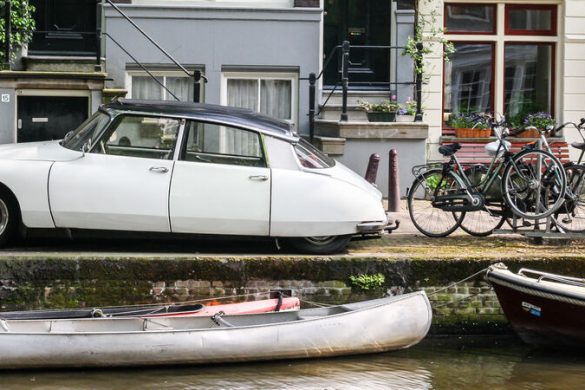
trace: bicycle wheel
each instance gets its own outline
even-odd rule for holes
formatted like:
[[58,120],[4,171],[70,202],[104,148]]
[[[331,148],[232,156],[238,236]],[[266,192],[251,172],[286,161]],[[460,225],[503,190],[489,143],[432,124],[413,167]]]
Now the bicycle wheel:
[[408,193],[408,207],[410,216],[413,223],[418,230],[425,235],[431,237],[444,237],[450,234],[458,228],[466,213],[462,212],[457,215],[450,211],[444,211],[432,205],[432,200],[435,195],[435,189],[440,185],[437,195],[444,195],[456,193],[461,187],[452,172],[442,179],[442,171],[439,169],[428,171],[417,177],[414,181]]
[[[490,188],[495,186],[496,194],[490,193],[486,194],[486,210],[479,210],[466,213],[460,225],[461,229],[467,233],[473,236],[483,237],[491,235],[495,230],[500,228],[506,220],[503,211],[504,205],[500,202],[494,202],[493,198],[501,199],[500,180],[498,179],[498,186],[492,185]],[[487,167],[481,165],[477,165],[465,170],[467,178],[474,188],[479,188],[486,178],[486,174],[488,171]]]
[[540,219],[549,216],[559,209],[564,201],[566,181],[565,172],[561,163],[555,156],[545,151],[536,149],[523,151],[513,156],[511,161],[507,164],[502,177],[502,189],[504,200],[515,215],[528,219]]
[[567,193],[564,202],[555,214],[555,221],[558,226],[564,230],[570,232],[585,232],[585,166],[581,165],[566,165],[565,170],[567,181]]

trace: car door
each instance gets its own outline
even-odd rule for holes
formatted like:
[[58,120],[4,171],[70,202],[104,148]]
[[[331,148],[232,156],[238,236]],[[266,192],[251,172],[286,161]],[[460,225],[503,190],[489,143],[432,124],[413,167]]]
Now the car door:
[[159,117],[126,115],[117,118],[109,128],[94,145],[91,152],[74,161],[55,162],[49,175],[49,195],[51,211],[57,227],[135,231],[170,232],[168,208],[168,197],[173,167],[173,156],[181,121],[177,119]]
[[269,235],[271,172],[267,167],[259,134],[251,131],[208,123],[193,121],[188,121],[185,126],[182,149],[174,168],[170,194],[170,210],[171,228],[173,232],[182,233],[244,235]]

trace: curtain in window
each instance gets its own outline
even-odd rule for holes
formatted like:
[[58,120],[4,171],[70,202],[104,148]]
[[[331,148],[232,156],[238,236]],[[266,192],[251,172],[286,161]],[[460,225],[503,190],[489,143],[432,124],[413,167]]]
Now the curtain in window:
[[290,120],[291,118],[291,92],[292,86],[290,80],[261,80],[260,112],[276,118]]
[[[163,90],[161,86],[149,76],[132,76],[132,99],[158,100],[162,99],[162,92]],[[158,76],[157,78],[162,84],[163,78]]]
[[[182,101],[189,101],[189,102],[193,100],[193,84],[191,79],[186,77],[166,77],[166,87],[178,98]],[[173,96],[167,93],[166,96],[166,100],[175,100]]]
[[229,106],[247,108],[256,111],[258,110],[258,80],[240,79],[227,79],[227,103]]

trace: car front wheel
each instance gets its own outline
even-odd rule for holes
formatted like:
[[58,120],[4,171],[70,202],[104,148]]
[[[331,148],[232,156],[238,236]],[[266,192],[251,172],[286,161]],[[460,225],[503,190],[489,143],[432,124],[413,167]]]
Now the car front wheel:
[[13,200],[5,191],[0,190],[0,247],[5,247],[14,237],[16,230],[18,218],[18,212]]
[[342,252],[346,247],[351,239],[352,235],[342,235],[340,236],[327,236],[309,237],[289,238],[288,242],[292,248],[299,252],[309,254],[332,254]]

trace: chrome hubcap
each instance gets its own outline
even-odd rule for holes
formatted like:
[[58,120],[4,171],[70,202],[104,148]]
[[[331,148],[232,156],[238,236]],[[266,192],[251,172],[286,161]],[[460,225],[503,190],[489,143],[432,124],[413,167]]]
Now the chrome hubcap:
[[0,235],[4,234],[5,231],[8,225],[9,219],[9,215],[8,208],[4,200],[0,199]]

